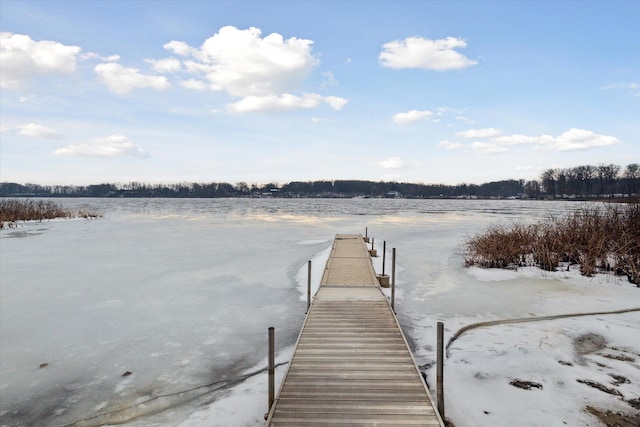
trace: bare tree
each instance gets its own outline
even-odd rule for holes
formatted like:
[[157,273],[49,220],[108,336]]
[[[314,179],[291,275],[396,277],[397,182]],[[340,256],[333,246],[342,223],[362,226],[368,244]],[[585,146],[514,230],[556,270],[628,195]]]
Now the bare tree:
[[541,175],[542,187],[542,191],[548,196],[554,197],[556,193],[555,190],[555,178],[556,174],[554,169],[549,169],[544,171]]
[[540,184],[537,180],[530,180],[532,181],[527,181],[524,185],[524,191],[525,195],[529,198],[536,199],[540,198],[541,191]]
[[620,171],[620,165],[609,164],[609,165],[604,166],[604,176],[605,186],[608,194],[613,198],[615,191],[615,186],[616,180]]
[[628,165],[627,166],[623,175],[625,179],[628,195],[637,194],[640,181],[640,164],[636,163],[633,163]]

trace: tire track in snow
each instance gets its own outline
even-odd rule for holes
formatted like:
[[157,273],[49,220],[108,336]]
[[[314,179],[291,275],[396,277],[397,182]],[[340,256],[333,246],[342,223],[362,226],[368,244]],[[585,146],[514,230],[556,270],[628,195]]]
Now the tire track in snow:
[[565,318],[601,315],[621,314],[640,311],[640,308],[629,308],[620,310],[599,312],[577,313],[564,314],[544,316],[521,318],[505,319],[480,322],[467,325],[458,330],[449,340],[446,346],[446,358],[448,358],[451,344],[466,332],[474,329],[505,324],[511,324],[532,322],[558,319]]

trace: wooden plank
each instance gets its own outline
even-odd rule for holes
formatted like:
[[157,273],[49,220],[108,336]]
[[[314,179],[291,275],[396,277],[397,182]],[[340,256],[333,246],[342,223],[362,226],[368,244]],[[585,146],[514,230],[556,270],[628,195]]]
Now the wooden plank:
[[318,291],[308,313],[293,356],[281,388],[267,419],[267,426],[362,426],[367,425],[374,426],[444,426],[436,413],[431,399],[393,312],[379,287],[367,248],[360,235],[337,235]]
[[301,414],[299,413],[289,414],[275,413],[277,415],[273,421],[272,426],[290,425],[299,426],[395,426],[442,426],[437,417],[413,416],[407,415],[400,417],[396,414],[372,414],[370,417],[362,414],[335,414],[332,416],[322,413],[311,413]]

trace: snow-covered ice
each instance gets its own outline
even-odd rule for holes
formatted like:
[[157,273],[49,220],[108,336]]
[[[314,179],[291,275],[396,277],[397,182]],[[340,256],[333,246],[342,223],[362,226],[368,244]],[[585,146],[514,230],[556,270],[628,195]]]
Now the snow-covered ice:
[[[266,372],[267,327],[275,326],[279,362],[287,363],[305,315],[308,260],[312,260],[312,284],[316,290],[335,233],[363,233],[366,225],[381,256],[383,240],[387,240],[387,275],[391,270],[390,248],[398,248],[396,311],[430,384],[435,384],[435,322],[445,322],[445,341],[465,325],[486,321],[639,308],[637,287],[611,276],[582,277],[574,271],[550,273],[530,268],[513,271],[495,271],[464,267],[458,248],[462,239],[493,223],[516,220],[530,221],[577,207],[576,203],[520,201],[318,200],[162,200],[66,199],[64,205],[91,204],[106,211],[104,220],[66,220],[22,224],[19,229],[0,231],[0,425],[99,425],[122,423],[128,425],[239,426],[260,425],[267,410]],[[459,427],[486,426],[598,426],[596,419],[582,410],[588,404],[601,409],[634,410],[626,401],[640,398],[640,313],[623,313],[487,326],[469,330],[452,343],[445,364],[446,415]],[[576,380],[593,381],[618,391],[623,397],[611,395]],[[508,384],[516,379],[538,383],[542,388],[520,389]],[[380,273],[380,256],[373,263]],[[278,381],[287,368],[278,368]]]

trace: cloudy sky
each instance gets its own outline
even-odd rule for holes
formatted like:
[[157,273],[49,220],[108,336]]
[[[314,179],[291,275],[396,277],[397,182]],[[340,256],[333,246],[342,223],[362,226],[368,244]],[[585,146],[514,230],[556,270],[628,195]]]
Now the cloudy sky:
[[542,169],[604,163],[625,166],[640,159],[640,1],[511,2],[507,1],[444,2],[272,1],[25,1],[3,0],[0,9],[0,155],[0,181],[47,184],[83,184],[138,181],[155,183],[223,181],[256,183],[327,179],[358,179],[432,183],[477,183],[510,178],[537,179]]

